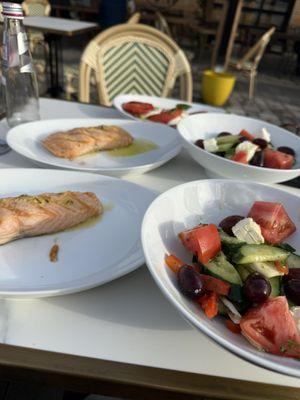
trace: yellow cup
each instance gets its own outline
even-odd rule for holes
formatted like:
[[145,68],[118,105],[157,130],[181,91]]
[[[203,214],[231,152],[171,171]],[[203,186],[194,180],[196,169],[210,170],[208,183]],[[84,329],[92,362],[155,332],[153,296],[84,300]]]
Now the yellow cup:
[[204,103],[210,104],[216,106],[223,106],[228,99],[235,85],[236,77],[232,75],[225,73],[221,73],[210,70],[206,70],[203,72],[202,85],[202,95]]

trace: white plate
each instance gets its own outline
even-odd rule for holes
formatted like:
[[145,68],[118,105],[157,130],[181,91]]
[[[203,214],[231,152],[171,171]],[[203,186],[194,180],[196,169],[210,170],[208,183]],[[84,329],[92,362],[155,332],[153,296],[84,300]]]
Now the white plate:
[[[150,123],[146,123],[114,119],[59,119],[57,120],[43,120],[20,125],[11,129],[8,133],[7,137],[7,141],[10,147],[23,156],[41,164],[55,167],[93,172],[116,176],[120,176],[130,174],[140,174],[158,167],[165,163],[177,155],[181,149],[181,145],[179,136],[176,130],[167,126]],[[92,155],[88,155],[72,160],[60,158],[53,155],[42,146],[41,141],[46,136],[59,130],[68,130],[76,127],[104,125],[117,125],[125,129],[137,139],[147,139],[156,144],[159,148],[144,153],[133,156],[121,157],[113,157],[106,152],[99,152]]]
[[156,107],[164,109],[170,109],[175,108],[177,104],[186,104],[192,107],[186,111],[190,114],[192,113],[205,112],[224,113],[223,109],[202,104],[191,103],[177,99],[163,98],[151,96],[134,94],[122,94],[114,98],[113,103],[114,107],[122,114],[132,119],[139,120],[140,122],[140,118],[135,117],[131,114],[126,112],[122,107],[124,103],[133,101],[149,103]]
[[[241,335],[232,334],[225,326],[224,321],[220,316],[210,321],[195,303],[184,297],[178,289],[175,276],[164,263],[165,254],[173,253],[187,262],[191,263],[191,255],[186,252],[177,236],[180,231],[193,227],[201,222],[218,223],[226,216],[234,214],[239,215],[246,215],[254,201],[259,200],[281,202],[294,222],[299,226],[300,197],[271,187],[255,183],[224,180],[203,180],[180,185],[160,195],[151,205],[145,215],[142,226],[142,243],[147,265],[154,279],[164,294],[183,316],[198,329],[223,347],[243,358],[260,366],[286,374],[300,377],[299,361],[282,357],[275,356],[258,351]],[[287,241],[300,252],[300,232],[292,235]]]
[[[114,178],[77,172],[34,169],[1,169],[0,174],[0,189],[1,197],[12,196],[23,194],[38,194],[44,192],[56,192],[68,190],[91,191],[95,193],[103,203],[105,209],[102,217],[95,223],[66,231],[38,237],[20,239],[0,246],[0,297],[31,297],[54,296],[80,291],[97,286],[126,274],[143,264],[144,259],[140,241],[140,228],[143,216],[146,209],[155,196],[153,192],[131,183]],[[49,251],[56,241],[59,246],[58,262],[49,262]]]
[[[201,165],[208,171],[208,175],[212,177],[220,176],[225,178],[251,180],[266,183],[275,183],[282,182],[293,179],[300,175],[300,138],[284,129],[263,121],[232,114],[211,114],[188,116],[178,124],[177,128],[183,140],[183,145],[187,150],[193,159]],[[244,165],[210,153],[196,146],[194,143],[197,139],[205,139],[214,137],[222,131],[227,131],[233,134],[238,134],[243,128],[252,133],[259,132],[264,127],[271,133],[271,139],[275,147],[284,146],[288,146],[294,149],[296,153],[296,164],[292,169],[284,170],[265,168],[248,165]]]

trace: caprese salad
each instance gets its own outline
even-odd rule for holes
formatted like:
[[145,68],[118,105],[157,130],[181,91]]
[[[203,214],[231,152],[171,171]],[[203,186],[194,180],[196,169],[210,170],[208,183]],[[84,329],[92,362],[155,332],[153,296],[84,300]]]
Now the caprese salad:
[[278,169],[291,169],[295,163],[295,152],[292,148],[284,146],[278,147],[277,149],[272,145],[270,133],[264,127],[259,133],[252,134],[245,130],[242,130],[238,135],[234,135],[228,132],[221,132],[217,137],[208,139],[198,139],[195,143],[195,145],[207,151],[228,159],[244,164],[247,164],[260,167],[264,167]]
[[169,109],[163,109],[155,106],[149,103],[131,101],[123,104],[123,110],[132,115],[143,120],[147,120],[153,122],[157,122],[170,125],[172,126],[177,125],[180,120],[184,117],[188,115],[187,111],[191,106],[184,104],[176,104],[175,108]]
[[219,226],[212,224],[201,224],[178,235],[182,244],[192,255],[191,262],[187,264],[172,254],[165,257],[166,265],[176,274],[179,290],[198,304],[209,319],[219,315],[224,317],[224,323],[233,333],[242,334],[258,349],[276,355],[300,358],[300,257],[291,246],[283,242],[296,231],[296,227],[281,203],[257,201],[252,206],[247,216],[231,215],[220,221]]

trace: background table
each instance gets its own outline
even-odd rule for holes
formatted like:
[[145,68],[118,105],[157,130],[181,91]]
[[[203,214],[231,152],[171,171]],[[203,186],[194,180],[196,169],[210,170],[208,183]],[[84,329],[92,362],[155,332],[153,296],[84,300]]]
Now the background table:
[[[285,376],[255,366],[231,354],[217,345],[186,323],[162,295],[144,266],[138,270],[116,281],[86,292],[61,297],[36,300],[0,300],[0,370],[3,377],[26,378],[35,381],[60,385],[70,389],[114,395],[139,397],[145,399],[156,398],[163,393],[163,399],[195,398],[199,395],[227,399],[284,400],[300,398],[300,379]],[[182,152],[179,156],[161,168],[141,176],[133,176],[126,179],[160,192],[183,182],[206,178],[202,168]],[[107,108],[55,100],[41,99],[41,118],[90,117],[121,118],[117,111]],[[0,157],[0,167],[34,167],[34,164],[13,152]],[[3,121],[0,125],[0,136],[4,137],[7,127]],[[300,194],[299,189],[285,188],[292,193]]]
[[49,46],[49,56],[50,78],[51,85],[48,91],[52,96],[57,97],[62,90],[63,81],[63,77],[60,76],[60,72],[59,63],[63,64],[62,49],[62,37],[71,37],[96,31],[100,29],[99,25],[95,23],[60,18],[43,16],[29,16],[24,18],[24,24],[27,28],[37,30],[43,32],[45,36],[45,39]]

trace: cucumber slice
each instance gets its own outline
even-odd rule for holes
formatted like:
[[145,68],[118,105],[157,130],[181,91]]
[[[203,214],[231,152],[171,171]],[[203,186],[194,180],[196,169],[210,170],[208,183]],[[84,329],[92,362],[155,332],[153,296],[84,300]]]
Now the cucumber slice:
[[230,245],[233,244],[238,244],[245,243],[234,237],[230,236],[221,229],[219,229],[219,232],[222,244]]
[[233,262],[237,264],[249,264],[258,262],[273,261],[285,261],[290,254],[289,252],[283,249],[277,247],[261,244],[247,244],[239,246],[235,246],[235,251],[232,251],[230,255]]
[[226,151],[225,156],[225,158],[229,159],[233,158],[232,157],[235,153],[235,148],[234,147],[230,148],[230,149]]
[[226,152],[230,149],[232,148],[233,144],[231,143],[223,143],[225,144],[221,144],[219,145],[218,143],[218,150],[216,151],[221,152]]
[[242,281],[238,273],[232,264],[228,261],[227,260],[225,256],[221,251],[213,260],[206,264],[205,265],[204,267],[208,274],[209,274],[233,284],[241,285]]
[[292,255],[289,255],[286,261],[286,265],[291,269],[296,268],[300,268],[300,256],[295,254],[290,254]]
[[222,136],[217,138],[217,142],[218,146],[220,145],[227,144],[231,143],[231,146],[239,141],[239,136],[235,135],[229,135],[225,136]]
[[278,276],[282,276],[283,274],[281,271],[280,273],[276,267],[275,268],[274,262],[258,262],[249,264],[247,264],[248,268],[254,272],[256,272],[260,273],[267,278],[277,277]]
[[276,297],[281,295],[281,278],[278,276],[270,278],[269,277],[269,281],[271,285],[271,292],[270,297]]
[[248,265],[237,265],[236,268],[243,282],[247,279],[247,278],[253,271],[248,268]]

